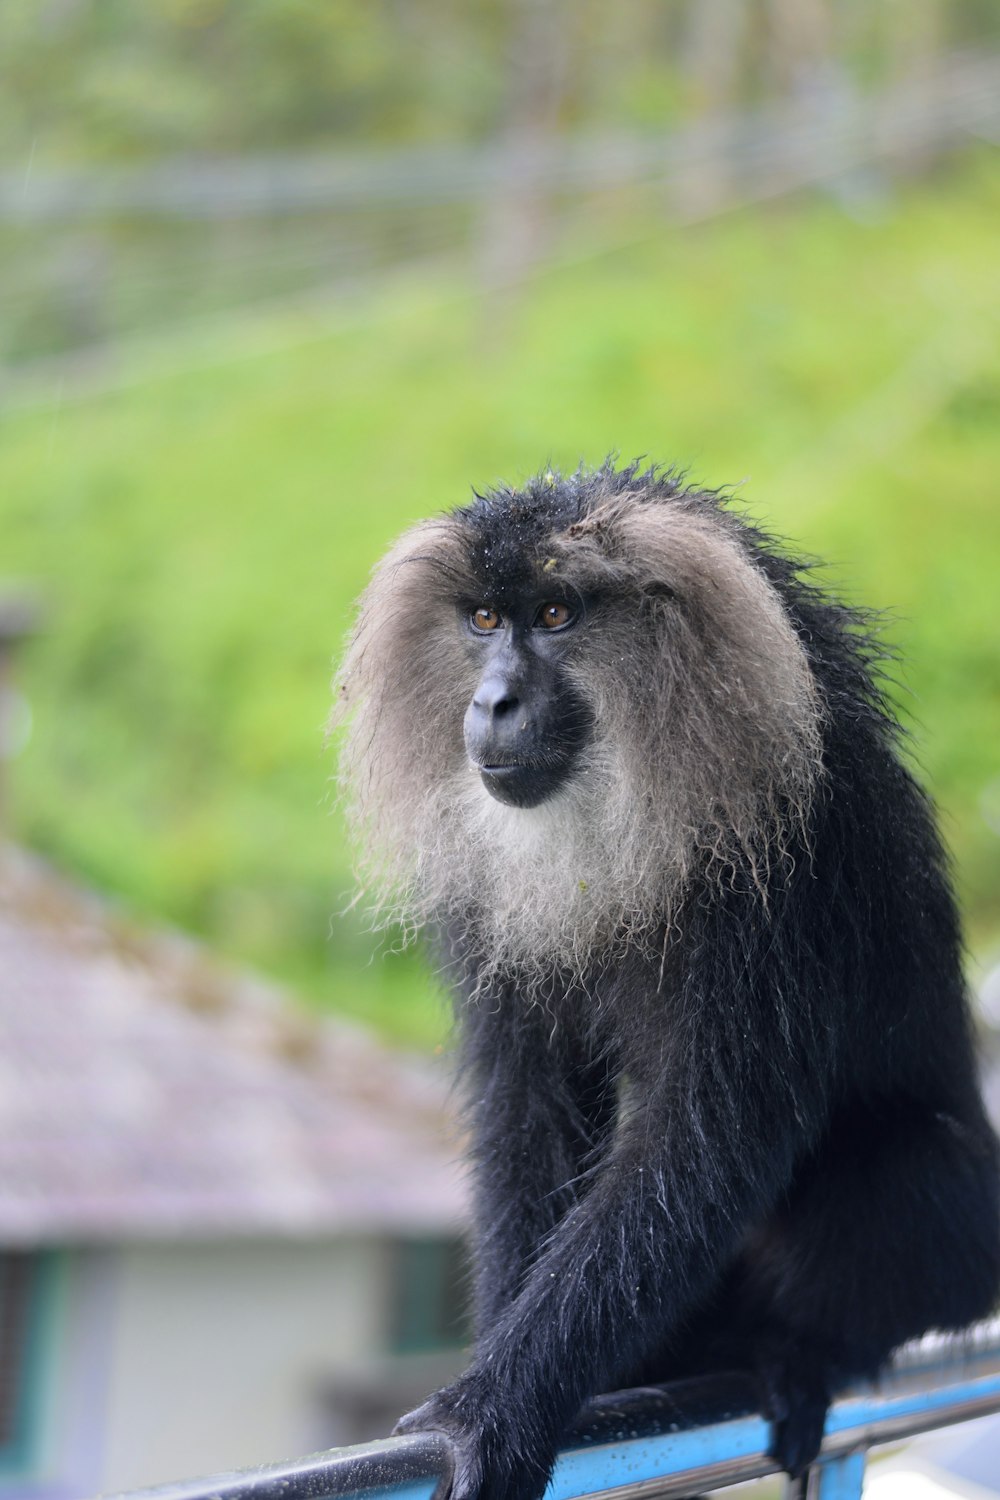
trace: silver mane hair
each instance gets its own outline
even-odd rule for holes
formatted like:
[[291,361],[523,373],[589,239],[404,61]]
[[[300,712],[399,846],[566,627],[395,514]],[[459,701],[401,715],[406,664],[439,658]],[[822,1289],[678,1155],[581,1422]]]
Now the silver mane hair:
[[360,852],[359,873],[375,911],[413,931],[428,923],[468,926],[496,970],[513,970],[525,982],[541,984],[554,967],[573,976],[621,941],[664,941],[692,877],[753,881],[761,891],[805,819],[820,769],[819,707],[807,658],[776,592],[740,535],[741,522],[704,496],[671,488],[616,487],[602,470],[578,519],[550,530],[529,561],[556,596],[598,600],[575,632],[569,671],[594,716],[595,731],[567,787],[533,810],[502,805],[491,798],[464,753],[463,717],[479,676],[462,631],[460,609],[488,597],[474,564],[474,525],[462,510],[418,525],[402,537],[373,572],[337,682],[332,724],[347,723],[341,762],[342,783]]

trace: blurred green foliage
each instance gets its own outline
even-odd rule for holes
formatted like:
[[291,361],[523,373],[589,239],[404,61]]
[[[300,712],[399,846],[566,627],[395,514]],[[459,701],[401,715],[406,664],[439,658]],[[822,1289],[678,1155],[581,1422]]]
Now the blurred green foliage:
[[651,219],[618,249],[567,244],[565,260],[537,273],[511,305],[443,280],[401,279],[354,312],[354,321],[277,313],[258,327],[260,347],[194,351],[201,366],[158,375],[126,366],[116,387],[6,416],[0,429],[0,572],[38,579],[51,606],[47,630],[25,650],[20,674],[36,711],[36,737],[15,770],[15,832],[142,912],[171,918],[300,985],[319,1000],[378,1020],[401,1039],[425,1041],[442,1030],[443,1015],[409,955],[369,961],[374,943],[357,916],[336,917],[350,889],[349,863],[322,740],[330,665],[369,567],[403,524],[468,497],[470,486],[618,453],[681,462],[706,484],[736,483],[738,502],[834,565],[826,574],[853,598],[899,611],[887,632],[906,657],[899,702],[916,725],[916,756],[942,805],[974,939],[983,944],[999,930],[1000,842],[996,828],[1000,704],[999,617],[1000,319],[996,298],[1000,158],[984,149],[956,172],[880,199],[862,220],[815,196],[674,233]]
[[[551,46],[552,125],[662,128],[712,101],[733,108],[784,89],[799,63],[830,52],[857,78],[869,82],[900,74],[925,54],[988,46],[1000,39],[1000,11],[993,0],[833,0],[830,4],[790,0],[631,0],[476,0],[436,0],[418,6],[404,0],[125,0],[17,0],[0,7],[0,134],[4,159],[21,163],[124,162],[172,155],[276,151],[300,144],[442,141],[487,137],[502,125],[519,93],[523,47]],[[548,10],[556,25],[553,36],[534,13]]]

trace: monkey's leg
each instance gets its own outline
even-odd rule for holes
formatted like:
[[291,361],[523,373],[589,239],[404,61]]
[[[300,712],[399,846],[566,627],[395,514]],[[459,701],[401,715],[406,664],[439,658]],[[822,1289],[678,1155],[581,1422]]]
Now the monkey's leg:
[[991,1134],[979,1118],[963,1124],[951,1115],[902,1108],[887,1117],[889,1105],[877,1121],[869,1116],[841,1124],[795,1182],[785,1207],[762,1228],[746,1253],[741,1313],[758,1332],[754,1357],[768,1414],[775,1423],[774,1457],[790,1472],[799,1472],[816,1455],[830,1393],[849,1379],[874,1373],[898,1345],[931,1329],[960,1329],[991,1310],[1000,1280],[1000,1240],[996,1162]]
[[709,1290],[717,1266],[729,1262],[739,1249],[739,1226],[760,1221],[791,1180],[791,1162],[773,1146],[785,1109],[776,1072],[775,1088],[708,1095],[696,1118],[656,1053],[659,1086],[648,1087],[643,1105],[619,1119],[614,1138],[579,1197],[567,1208],[531,1262],[516,1295],[479,1340],[471,1367],[401,1423],[402,1432],[435,1429],[449,1434],[456,1455],[450,1500],[536,1500],[543,1493],[562,1433],[587,1395],[615,1387]]

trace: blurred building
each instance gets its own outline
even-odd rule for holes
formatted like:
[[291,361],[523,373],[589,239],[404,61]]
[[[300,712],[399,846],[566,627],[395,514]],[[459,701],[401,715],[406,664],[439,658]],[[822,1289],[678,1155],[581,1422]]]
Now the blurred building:
[[339,1022],[310,1022],[259,981],[224,971],[187,939],[140,931],[24,853],[9,846],[0,853],[0,1496],[73,1497],[286,1456],[380,1431],[460,1359],[462,1191],[444,1107],[445,1085],[432,1066],[396,1057],[361,1029]]

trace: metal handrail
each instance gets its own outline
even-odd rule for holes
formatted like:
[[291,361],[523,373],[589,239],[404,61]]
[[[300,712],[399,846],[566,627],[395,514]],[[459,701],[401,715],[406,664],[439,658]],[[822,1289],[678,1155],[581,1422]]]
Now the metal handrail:
[[[735,1484],[779,1472],[767,1453],[769,1425],[756,1409],[748,1377],[723,1375],[601,1396],[585,1407],[562,1448],[544,1500],[573,1500],[598,1493],[622,1500],[663,1500]],[[854,1386],[834,1401],[828,1414],[821,1454],[807,1477],[789,1486],[788,1495],[804,1500],[860,1500],[867,1451],[871,1447],[1000,1410],[1000,1321],[984,1324],[960,1337],[931,1337],[903,1349],[875,1384]],[[131,1492],[126,1500],[374,1500],[383,1493],[392,1500],[429,1500],[446,1492],[452,1461],[448,1439],[430,1432],[323,1452],[294,1461]]]

